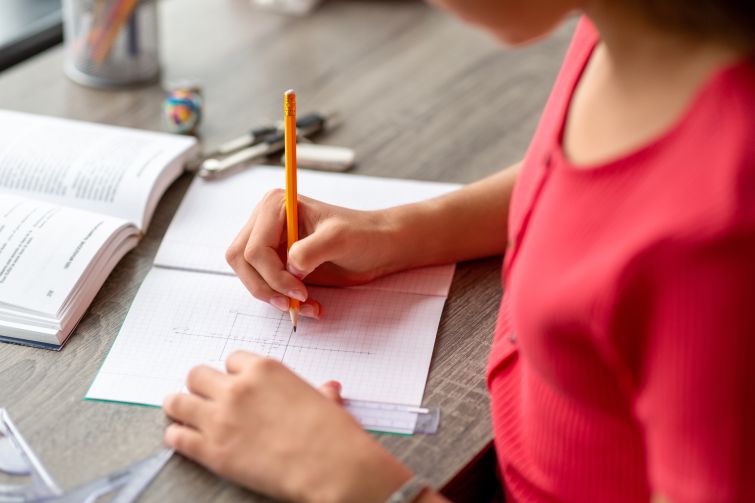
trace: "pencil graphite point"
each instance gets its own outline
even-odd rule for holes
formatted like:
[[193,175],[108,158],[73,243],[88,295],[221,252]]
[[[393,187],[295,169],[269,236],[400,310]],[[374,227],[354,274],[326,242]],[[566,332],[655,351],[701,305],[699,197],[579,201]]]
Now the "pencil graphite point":
[[298,331],[297,330],[298,318],[298,309],[292,308],[290,308],[289,311],[290,316],[294,332]]

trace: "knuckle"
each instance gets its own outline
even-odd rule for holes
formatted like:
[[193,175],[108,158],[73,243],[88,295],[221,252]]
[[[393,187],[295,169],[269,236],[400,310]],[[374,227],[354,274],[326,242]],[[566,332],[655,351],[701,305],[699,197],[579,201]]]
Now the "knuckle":
[[247,263],[252,264],[257,256],[259,255],[259,245],[253,244],[246,247],[243,252],[243,258]]
[[173,414],[179,414],[185,409],[184,404],[184,395],[174,395],[170,400],[167,406],[167,411]]
[[245,396],[252,394],[254,390],[254,383],[247,379],[242,378],[238,379],[234,379],[229,386],[228,391],[230,396],[234,401],[239,399]]
[[231,363],[232,362],[234,363],[238,361],[239,363],[243,361],[243,360],[247,354],[247,352],[243,350],[237,349],[230,353],[228,357],[227,358],[227,362]]
[[263,382],[272,374],[276,372],[281,364],[276,360],[269,358],[261,358],[250,364],[250,374],[255,380],[259,380]]
[[[296,265],[297,268],[303,269],[307,269],[312,259],[312,254],[310,249],[306,246],[299,246],[295,248],[295,253],[291,253],[288,258],[290,265]],[[292,246],[292,252],[294,249]]]
[[226,250],[225,255],[225,259],[228,264],[232,266],[237,263],[239,258],[241,255],[241,250],[239,246],[233,244]]
[[173,436],[173,444],[174,448],[180,452],[187,452],[190,448],[188,440],[186,436],[180,432],[176,432]]
[[278,205],[285,197],[285,191],[280,188],[274,188],[265,193],[261,202],[266,205],[271,204]]
[[176,396],[174,395],[168,395],[170,396],[166,397],[163,403],[163,408],[166,413],[170,414],[174,412],[175,408],[175,404]]
[[[202,370],[200,366],[196,366],[191,369],[187,375],[186,383],[190,386],[196,385],[199,380],[201,376]],[[179,398],[177,396],[174,402]],[[175,402],[174,405],[175,407]]]
[[229,354],[226,362],[230,365],[243,369],[247,367],[251,361],[254,361],[254,355],[247,350],[242,349],[238,349]]

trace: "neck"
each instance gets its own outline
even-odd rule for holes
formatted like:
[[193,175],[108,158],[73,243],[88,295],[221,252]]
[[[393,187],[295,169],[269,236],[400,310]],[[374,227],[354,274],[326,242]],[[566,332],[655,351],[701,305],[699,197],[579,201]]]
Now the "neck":
[[582,9],[592,21],[600,34],[607,61],[615,77],[630,83],[639,76],[656,75],[667,78],[674,73],[683,79],[706,76],[716,69],[738,60],[744,56],[743,50],[723,41],[708,39],[699,39],[689,35],[672,31],[655,25],[624,2],[593,0]]

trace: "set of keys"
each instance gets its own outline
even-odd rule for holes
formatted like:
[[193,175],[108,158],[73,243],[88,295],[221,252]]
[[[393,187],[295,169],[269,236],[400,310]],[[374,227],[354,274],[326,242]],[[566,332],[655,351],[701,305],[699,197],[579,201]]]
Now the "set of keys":
[[[206,155],[199,168],[199,177],[210,178],[230,174],[250,164],[282,152],[284,147],[284,133],[282,127],[276,125],[255,128],[243,135],[220,145],[217,149]],[[334,128],[335,116],[316,113],[301,115],[296,121],[297,139],[297,153],[298,165],[302,167],[330,171],[346,171],[355,164],[355,154],[352,149],[311,143],[311,138],[319,133]]]

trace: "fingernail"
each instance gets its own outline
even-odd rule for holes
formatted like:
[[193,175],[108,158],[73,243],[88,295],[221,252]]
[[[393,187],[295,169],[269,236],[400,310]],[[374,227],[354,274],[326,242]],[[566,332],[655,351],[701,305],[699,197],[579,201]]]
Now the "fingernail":
[[285,297],[281,296],[275,296],[270,299],[270,304],[276,308],[282,311],[288,311],[289,307],[289,299]]
[[306,294],[300,291],[296,290],[293,290],[288,292],[288,296],[302,302],[306,301],[307,297]]
[[302,304],[299,309],[300,314],[303,316],[313,318],[318,318],[318,310],[313,305],[309,304]]
[[300,279],[302,279],[305,275],[305,273],[292,265],[292,264],[288,263],[287,265],[287,269],[289,273],[295,276]]

